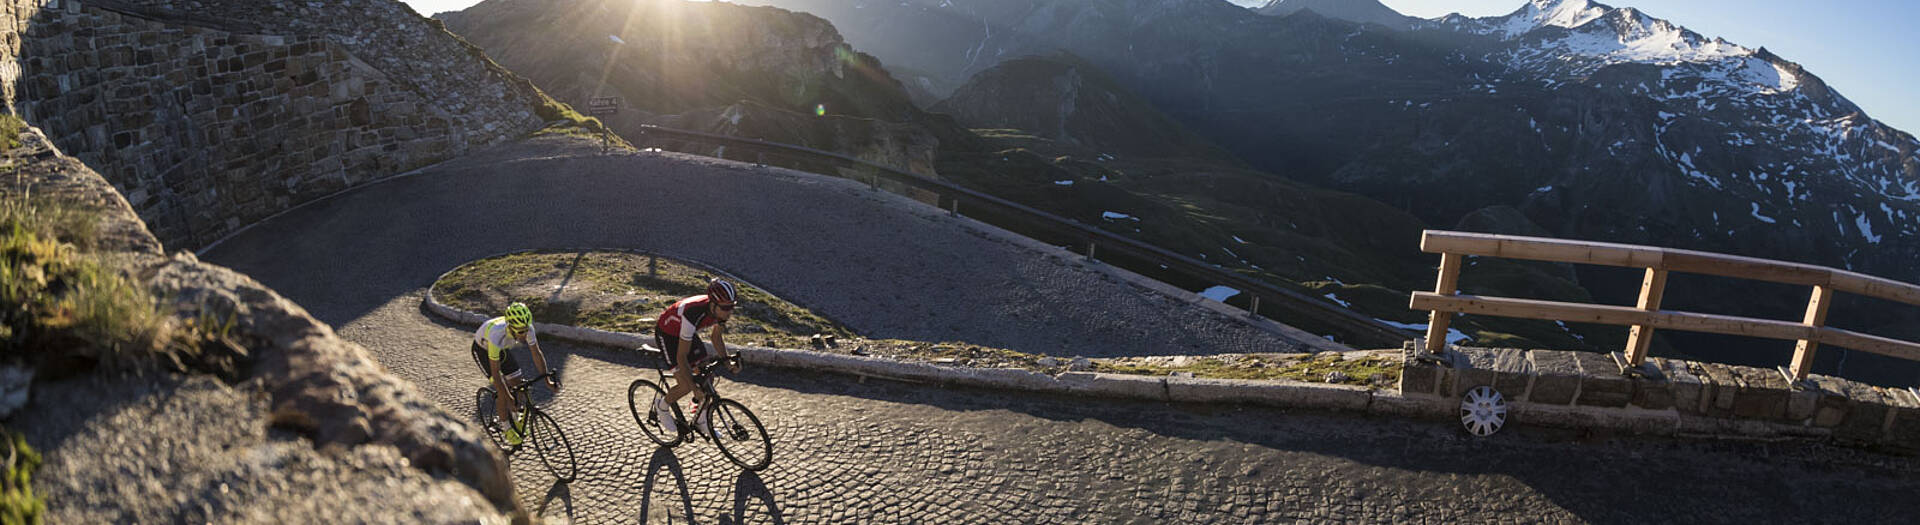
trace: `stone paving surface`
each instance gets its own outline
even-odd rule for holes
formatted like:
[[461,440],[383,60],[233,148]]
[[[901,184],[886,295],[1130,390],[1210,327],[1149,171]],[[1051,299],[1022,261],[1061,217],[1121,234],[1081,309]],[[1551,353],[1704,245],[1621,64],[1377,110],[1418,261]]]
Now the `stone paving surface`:
[[[1629,439],[1514,427],[1491,439],[1478,441],[1440,423],[1299,411],[1107,401],[935,387],[786,370],[752,369],[718,383],[719,392],[753,409],[774,436],[774,464],[760,473],[744,472],[703,441],[660,450],[633,423],[624,398],[633,378],[655,380],[654,361],[627,351],[549,341],[545,346],[564,383],[557,397],[535,386],[536,398],[566,430],[582,456],[579,480],[558,484],[530,451],[510,459],[523,503],[545,517],[583,523],[993,523],[1554,522],[1889,522],[1920,509],[1907,494],[1920,489],[1920,467],[1911,460],[1823,446]],[[397,374],[413,381],[450,410],[472,417],[474,391],[481,383],[466,351],[467,330],[420,311],[416,289],[341,327],[342,336],[366,345]]]
[[[703,441],[664,451],[650,444],[631,420],[624,397],[630,380],[655,377],[646,359],[628,352],[548,341],[549,360],[560,369],[565,386],[556,396],[536,386],[537,397],[567,431],[582,456],[580,480],[557,484],[529,453],[511,459],[521,499],[546,518],[584,523],[938,523],[1607,522],[1898,521],[1919,509],[1920,467],[1913,460],[1814,445],[1630,440],[1514,427],[1491,439],[1471,439],[1444,423],[1226,406],[1187,406],[941,388],[785,370],[752,370],[719,383],[719,391],[756,411],[774,436],[774,465],[759,473],[744,473]],[[305,305],[450,410],[471,417],[478,378],[466,349],[471,327],[449,324],[420,311],[423,290],[439,272],[465,260],[509,249],[564,246],[615,234],[570,212],[538,220],[563,240],[481,237],[476,214],[421,200],[494,200],[457,191],[485,186],[529,198],[528,206],[611,210],[636,203],[617,177],[594,178],[609,195],[553,199],[535,179],[567,170],[615,169],[598,161],[557,160],[536,168],[500,161],[493,173],[419,177],[374,187],[394,197],[358,193],[291,214],[211,252],[208,259],[239,267]],[[815,181],[781,179],[817,210],[834,209],[872,230],[895,230],[902,255],[930,247],[924,231],[906,232],[899,211],[852,211],[873,205],[855,192]],[[799,273],[853,267],[894,279],[927,275],[897,266],[893,255],[829,257],[833,247],[771,243],[763,251],[814,250],[791,260]],[[900,298],[933,334],[991,335],[1002,327],[968,311],[931,323],[930,297]],[[1010,262],[999,272],[1070,280],[1072,272],[1051,261]],[[702,170],[658,159],[626,161],[682,184]],[[1061,312],[1123,325],[1146,311],[1122,306],[1110,313],[1077,304]],[[813,292],[773,264],[741,261],[753,278]],[[679,236],[622,222],[622,232],[641,242]],[[912,315],[862,321],[907,333]],[[848,306],[891,290],[883,286],[832,300]],[[688,248],[693,258],[713,262],[726,251]],[[727,238],[758,246],[765,233],[740,232]],[[940,218],[903,219],[937,232]],[[834,290],[865,280],[829,275]],[[705,176],[724,181],[739,176],[719,169]],[[787,298],[810,303],[811,295],[782,290]]]

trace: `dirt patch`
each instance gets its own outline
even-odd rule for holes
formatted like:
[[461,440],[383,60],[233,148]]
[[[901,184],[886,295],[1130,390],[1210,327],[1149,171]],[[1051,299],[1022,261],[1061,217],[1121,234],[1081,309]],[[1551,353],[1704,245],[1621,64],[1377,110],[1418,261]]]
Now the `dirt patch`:
[[[1113,373],[1152,375],[1190,374],[1195,377],[1330,382],[1388,388],[1399,379],[1399,350],[1312,354],[1244,354],[1197,357],[1178,356],[1099,359],[1065,359],[955,341],[940,342],[866,338],[836,322],[736,278],[743,304],[730,322],[726,337],[732,343],[779,348],[794,348],[973,368],[1021,368],[1050,374],[1073,369]],[[652,334],[654,321],[665,308],[681,298],[702,294],[713,271],[665,257],[618,251],[548,252],[535,251],[509,254],[470,262],[448,273],[432,286],[435,297],[448,306],[495,316],[514,300],[531,306],[536,321],[627,333]]]

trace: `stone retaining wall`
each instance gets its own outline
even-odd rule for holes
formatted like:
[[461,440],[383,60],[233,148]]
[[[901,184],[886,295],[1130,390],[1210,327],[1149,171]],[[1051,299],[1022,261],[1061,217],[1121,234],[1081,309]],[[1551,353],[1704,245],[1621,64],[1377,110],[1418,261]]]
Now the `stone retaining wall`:
[[531,87],[508,78],[402,4],[389,0],[357,0],[324,4],[275,2],[271,0],[82,2],[70,0],[6,0],[0,55],[0,80],[9,110],[46,131],[57,145],[106,177],[122,193],[165,245],[184,248],[199,248],[239,228],[297,204],[523,134],[541,125]]
[[1455,398],[1477,385],[1492,385],[1513,405],[1513,420],[1536,424],[1579,427],[1593,425],[1593,418],[1631,416],[1633,423],[1623,425],[1638,432],[1664,434],[1827,439],[1839,444],[1920,451],[1920,400],[1912,390],[1886,388],[1815,374],[1808,385],[1792,386],[1778,370],[1650,357],[1649,362],[1660,377],[1624,377],[1610,355],[1589,352],[1453,347],[1442,365],[1417,359],[1415,347],[1409,345],[1401,385],[1403,394]]

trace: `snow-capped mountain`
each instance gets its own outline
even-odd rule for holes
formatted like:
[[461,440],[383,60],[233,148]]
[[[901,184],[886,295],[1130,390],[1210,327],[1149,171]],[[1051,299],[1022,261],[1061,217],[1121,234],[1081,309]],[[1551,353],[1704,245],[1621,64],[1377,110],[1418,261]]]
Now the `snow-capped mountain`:
[[[1707,37],[1633,8],[1616,8],[1586,0],[1533,0],[1507,16],[1473,19],[1454,15],[1436,20],[1435,29],[1489,36],[1498,42],[1479,47],[1478,58],[1504,67],[1497,80],[1482,86],[1491,93],[1502,83],[1535,83],[1550,90],[1596,90],[1641,100],[1654,111],[1649,146],[1669,171],[1689,184],[1721,195],[1746,199],[1749,212],[1730,219],[1715,215],[1712,222],[1791,225],[1796,228],[1828,228],[1840,237],[1834,243],[1851,246],[1834,262],[1849,267],[1862,260],[1861,247],[1878,245],[1888,234],[1912,239],[1920,211],[1920,172],[1914,154],[1920,140],[1874,120],[1803,67],[1766,51]],[[1615,143],[1609,149],[1633,149],[1635,144]],[[1703,229],[1693,236],[1712,235]]]

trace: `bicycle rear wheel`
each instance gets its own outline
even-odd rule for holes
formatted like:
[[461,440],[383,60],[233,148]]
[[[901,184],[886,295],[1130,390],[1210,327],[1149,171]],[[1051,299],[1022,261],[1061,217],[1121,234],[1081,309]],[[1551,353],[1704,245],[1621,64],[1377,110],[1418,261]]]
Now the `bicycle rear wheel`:
[[747,470],[759,471],[771,463],[771,441],[763,426],[756,416],[743,405],[730,399],[721,399],[714,406],[710,415],[713,432],[713,441],[728,459]]
[[498,412],[496,407],[494,391],[489,387],[480,387],[476,393],[476,404],[475,411],[477,421],[496,446],[503,450],[509,449],[498,423]]
[[[655,409],[655,401],[665,397],[665,391],[658,385],[643,379],[636,379],[630,384],[628,398],[631,413],[636,423],[650,439],[660,446],[673,447],[682,442],[686,436],[684,424],[680,425],[679,432],[670,432],[659,424],[658,414]],[[670,416],[677,422],[685,421],[678,407],[669,403]]]
[[544,466],[562,482],[570,482],[577,478],[578,472],[577,460],[570,441],[554,420],[546,413],[537,409],[532,409],[532,416],[529,425],[530,440],[539,455]]

